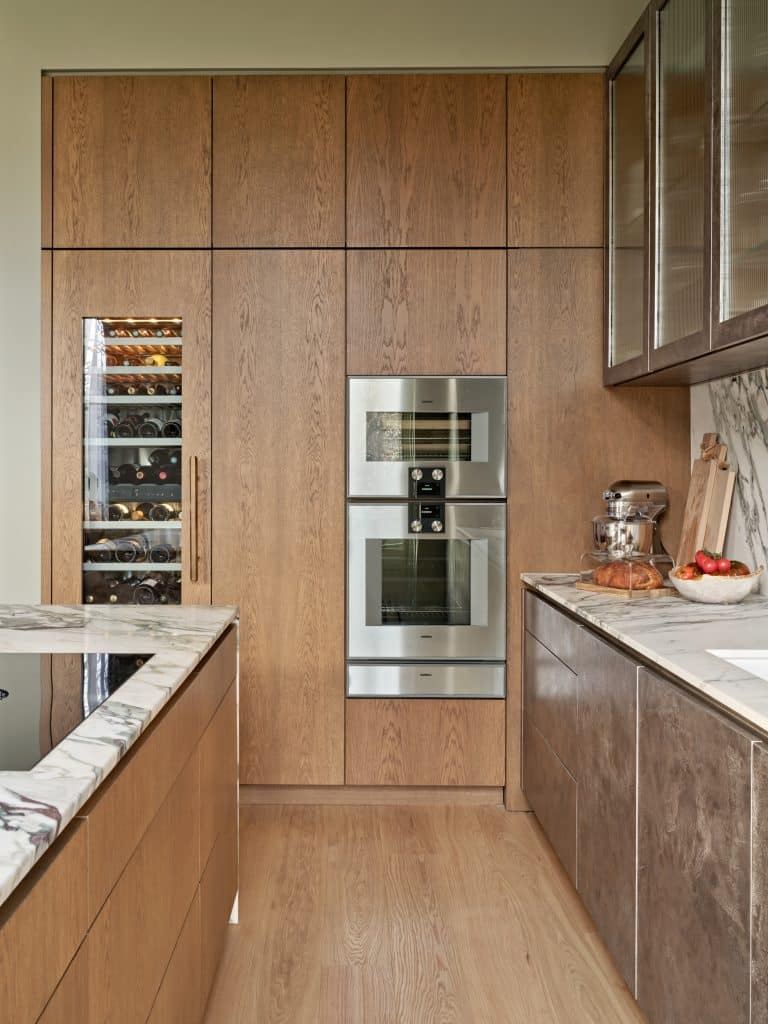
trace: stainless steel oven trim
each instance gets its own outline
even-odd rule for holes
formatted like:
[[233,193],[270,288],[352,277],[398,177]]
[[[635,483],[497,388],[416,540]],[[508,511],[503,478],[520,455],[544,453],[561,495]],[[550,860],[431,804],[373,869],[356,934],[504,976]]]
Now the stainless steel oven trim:
[[[371,582],[367,570],[367,541],[373,539],[414,537],[409,531],[409,507],[407,503],[373,504],[352,504],[348,505],[347,628],[347,650],[349,659],[390,660],[408,659],[434,661],[504,661],[506,656],[506,508],[504,504],[450,502],[445,504],[445,530],[439,535],[418,535],[419,542],[427,544],[446,539],[480,540],[478,549],[488,553],[482,563],[475,563],[471,581],[473,589],[482,585],[484,596],[478,607],[487,613],[483,624],[477,621],[469,625],[440,625],[427,627],[420,625],[368,625],[367,607]],[[484,586],[478,579],[478,567],[485,572]]]
[[409,470],[415,466],[427,466],[426,462],[368,462],[366,456],[367,412],[424,412],[424,406],[444,412],[472,413],[485,418],[477,424],[480,433],[475,443],[486,457],[483,461],[445,461],[445,495],[446,499],[467,498],[503,498],[506,494],[507,410],[507,377],[409,377],[391,378],[349,377],[348,385],[348,497],[405,498],[409,493]]
[[504,699],[505,693],[505,664],[450,664],[421,662],[417,664],[349,664],[347,670],[347,696],[351,698],[413,698]]

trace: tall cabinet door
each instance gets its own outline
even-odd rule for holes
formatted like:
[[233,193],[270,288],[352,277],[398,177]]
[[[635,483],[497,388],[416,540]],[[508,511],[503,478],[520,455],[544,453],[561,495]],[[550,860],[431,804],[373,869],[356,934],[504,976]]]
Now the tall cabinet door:
[[55,251],[53,255],[52,434],[52,600],[57,603],[114,602],[210,603],[210,514],[208,498],[210,473],[210,253],[200,252]]
[[345,385],[344,258],[343,251],[293,251],[214,252],[214,366],[213,599],[216,604],[238,604],[241,615],[240,679],[241,782],[248,784],[341,784],[344,780],[344,389]]

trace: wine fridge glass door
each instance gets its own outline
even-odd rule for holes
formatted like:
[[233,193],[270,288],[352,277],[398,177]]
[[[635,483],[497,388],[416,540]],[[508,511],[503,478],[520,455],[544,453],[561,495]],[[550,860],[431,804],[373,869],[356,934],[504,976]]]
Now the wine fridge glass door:
[[83,485],[84,505],[82,544],[83,598],[84,603],[181,604],[181,571],[183,348],[182,318],[175,317],[104,317],[84,319]]

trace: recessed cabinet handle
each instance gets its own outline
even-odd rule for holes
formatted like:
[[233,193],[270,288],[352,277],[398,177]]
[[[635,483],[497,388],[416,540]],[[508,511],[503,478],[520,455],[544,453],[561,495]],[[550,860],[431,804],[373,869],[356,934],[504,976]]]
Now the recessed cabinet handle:
[[189,459],[189,527],[188,531],[189,543],[189,575],[192,582],[198,582],[198,457],[193,455]]

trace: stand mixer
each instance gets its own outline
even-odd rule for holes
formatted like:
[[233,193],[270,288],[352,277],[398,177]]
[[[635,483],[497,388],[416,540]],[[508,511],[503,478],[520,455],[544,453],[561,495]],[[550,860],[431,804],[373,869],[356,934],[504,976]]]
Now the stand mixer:
[[668,505],[668,491],[659,481],[639,481],[621,480],[613,483],[604,491],[602,497],[606,504],[606,514],[593,517],[594,554],[620,558],[642,555],[663,554],[664,550],[657,528],[658,520]]

